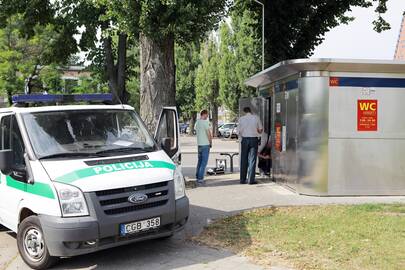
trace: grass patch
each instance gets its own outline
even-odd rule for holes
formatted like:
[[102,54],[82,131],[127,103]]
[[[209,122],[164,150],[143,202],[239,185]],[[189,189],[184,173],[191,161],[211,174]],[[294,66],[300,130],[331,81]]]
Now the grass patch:
[[272,208],[256,210],[247,212],[215,222],[207,227],[197,240],[203,243],[227,248],[250,257],[262,264],[271,265],[280,263],[292,266],[297,269],[351,269],[391,269],[405,269],[405,205],[401,204],[386,205],[374,204],[366,204],[355,206],[317,206]]

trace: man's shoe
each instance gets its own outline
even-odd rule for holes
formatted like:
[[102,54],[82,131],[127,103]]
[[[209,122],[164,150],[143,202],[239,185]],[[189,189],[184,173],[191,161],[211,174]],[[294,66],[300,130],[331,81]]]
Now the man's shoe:
[[250,182],[249,185],[255,185],[259,183],[255,181],[256,182]]
[[202,182],[197,182],[197,187],[201,187],[205,186],[205,181],[200,181]]
[[246,182],[244,182],[240,181],[240,184],[246,184]]

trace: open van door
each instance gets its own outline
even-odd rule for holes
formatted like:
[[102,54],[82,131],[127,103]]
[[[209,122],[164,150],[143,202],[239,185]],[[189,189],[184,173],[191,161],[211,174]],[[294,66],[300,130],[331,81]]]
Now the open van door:
[[155,140],[162,148],[174,162],[175,164],[180,165],[181,161],[181,156],[179,138],[180,131],[179,128],[179,121],[176,107],[164,107],[160,115],[157,127],[155,133]]

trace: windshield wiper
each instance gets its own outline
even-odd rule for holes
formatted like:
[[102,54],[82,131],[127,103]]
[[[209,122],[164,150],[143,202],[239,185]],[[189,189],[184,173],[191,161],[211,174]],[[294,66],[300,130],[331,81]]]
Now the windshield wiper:
[[94,153],[96,154],[96,155],[108,153],[112,153],[116,152],[118,153],[135,152],[149,152],[153,150],[154,149],[150,147],[150,148],[131,147],[125,147],[123,148],[117,148],[102,150]]
[[96,153],[82,152],[67,152],[63,153],[58,153],[44,156],[38,159],[44,159],[60,158],[69,157],[99,157],[101,156]]

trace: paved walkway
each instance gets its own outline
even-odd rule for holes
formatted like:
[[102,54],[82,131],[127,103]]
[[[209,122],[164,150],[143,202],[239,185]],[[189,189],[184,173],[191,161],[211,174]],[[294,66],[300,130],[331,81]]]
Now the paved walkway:
[[[203,227],[215,219],[234,214],[247,209],[274,205],[279,206],[295,205],[360,203],[373,202],[378,203],[405,202],[405,197],[314,197],[298,195],[274,183],[266,183],[252,186],[246,185],[239,185],[237,181],[238,175],[212,176],[206,186],[187,191],[191,204],[191,217],[186,229],[170,240],[159,240],[140,243],[108,250],[83,256],[62,260],[56,269],[135,269],[139,270],[182,269],[192,270],[209,269],[233,269],[255,270],[263,268],[253,264],[245,258],[223,250],[218,250],[191,243],[188,239],[202,231]],[[0,269],[28,269],[22,261],[18,254],[14,236],[3,230],[0,234]],[[285,269],[275,267],[271,270]]]

